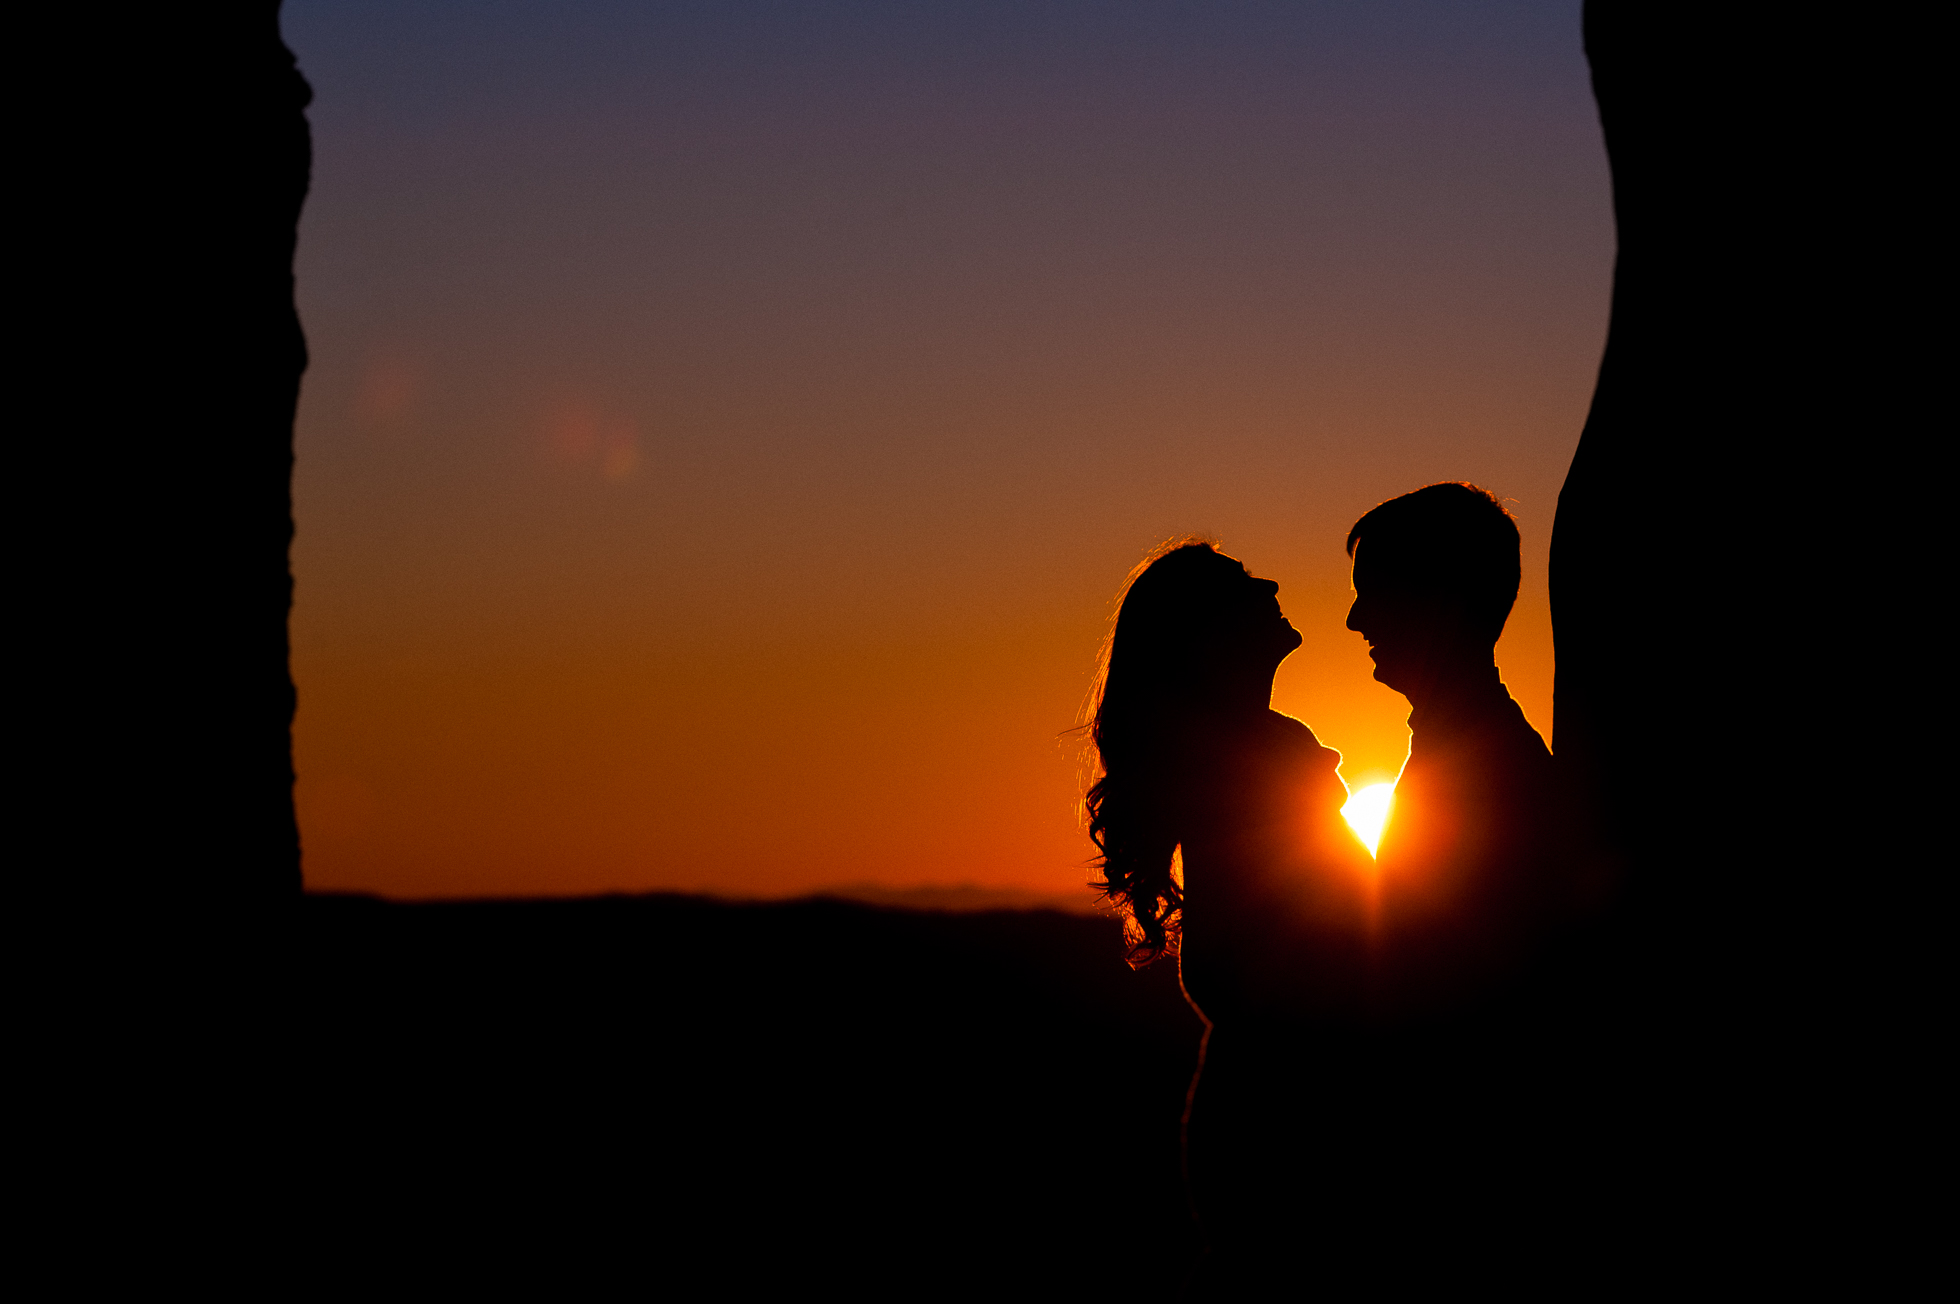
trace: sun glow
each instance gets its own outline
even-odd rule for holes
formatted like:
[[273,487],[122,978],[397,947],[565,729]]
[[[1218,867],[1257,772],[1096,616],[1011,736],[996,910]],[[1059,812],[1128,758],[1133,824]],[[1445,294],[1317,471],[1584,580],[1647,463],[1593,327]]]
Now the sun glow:
[[1354,791],[1342,809],[1342,814],[1357,837],[1367,848],[1371,856],[1375,856],[1383,827],[1392,803],[1395,784],[1390,781],[1365,786]]

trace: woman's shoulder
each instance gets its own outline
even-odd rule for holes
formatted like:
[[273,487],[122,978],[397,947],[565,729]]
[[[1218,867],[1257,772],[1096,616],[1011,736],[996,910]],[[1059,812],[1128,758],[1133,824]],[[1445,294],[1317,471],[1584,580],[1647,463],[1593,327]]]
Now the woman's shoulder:
[[1269,737],[1274,744],[1298,751],[1304,757],[1332,766],[1338,766],[1341,756],[1339,752],[1322,744],[1309,726],[1299,719],[1271,709],[1266,714],[1266,726]]

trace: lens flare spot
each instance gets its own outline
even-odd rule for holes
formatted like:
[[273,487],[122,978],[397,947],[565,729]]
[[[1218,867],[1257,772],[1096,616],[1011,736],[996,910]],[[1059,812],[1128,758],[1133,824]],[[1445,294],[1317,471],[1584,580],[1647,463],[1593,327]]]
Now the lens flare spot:
[[422,377],[418,368],[401,359],[379,359],[369,365],[361,380],[355,399],[355,416],[360,425],[371,429],[395,425],[412,412],[422,386]]
[[543,425],[544,446],[557,460],[577,466],[589,467],[595,464],[606,479],[617,482],[632,476],[640,461],[638,426],[630,420],[609,415],[594,405],[580,400],[561,403],[546,413]]
[[1365,786],[1353,792],[1341,813],[1357,837],[1366,847],[1372,857],[1376,854],[1382,830],[1391,807],[1395,785],[1391,781]]

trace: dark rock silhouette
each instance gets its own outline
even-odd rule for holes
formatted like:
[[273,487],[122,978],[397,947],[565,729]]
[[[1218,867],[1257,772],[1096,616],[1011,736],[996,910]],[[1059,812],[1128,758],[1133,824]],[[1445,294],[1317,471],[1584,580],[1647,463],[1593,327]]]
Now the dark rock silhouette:
[[[1585,1034],[1598,1054],[1596,1142],[1624,1190],[1664,1183],[1698,1217],[1704,1201],[1760,1201],[1758,1216],[1832,1217],[1848,1187],[1830,1176],[1855,1129],[1852,1102],[1894,1070],[1883,1025],[1901,992],[1899,931],[1916,892],[1914,840],[1927,817],[1921,722],[1874,681],[1889,661],[1910,679],[1935,607],[1926,513],[1902,465],[1923,442],[1924,349],[1902,291],[1928,246],[1912,196],[1926,165],[1909,157],[1923,85],[1904,34],[1861,20],[1819,25],[1760,13],[1588,0],[1585,39],[1612,169],[1619,242],[1609,338],[1588,422],[1560,497],[1550,564],[1557,659],[1555,756],[1597,822],[1598,863],[1618,881],[1617,909],[1589,949]],[[1861,799],[1862,762],[1894,781],[1877,821]]]
[[45,1179],[93,1211],[73,1221],[126,1271],[169,1260],[219,1275],[245,1272],[239,1247],[281,1244],[290,1005],[285,965],[300,883],[290,738],[295,696],[287,662],[293,416],[305,352],[292,295],[296,222],[309,177],[308,92],[280,38],[274,2],[201,6],[29,7],[18,26],[23,69],[23,213],[16,336],[24,416],[16,436],[15,514],[23,657],[16,678],[21,870],[31,901],[24,971],[34,976],[31,1092],[57,1155]]
[[33,739],[32,805],[57,833],[61,881],[102,904],[139,901],[189,922],[292,903],[300,889],[290,738],[295,696],[287,665],[292,424],[305,351],[293,302],[292,257],[310,165],[306,86],[278,34],[276,2],[237,5],[118,8],[112,18],[43,19],[52,47],[89,49],[88,73],[70,72],[51,111],[60,129],[37,133],[40,202],[28,296],[26,367],[42,403],[26,452],[37,473],[23,514],[32,524],[30,599],[38,630],[28,706]]

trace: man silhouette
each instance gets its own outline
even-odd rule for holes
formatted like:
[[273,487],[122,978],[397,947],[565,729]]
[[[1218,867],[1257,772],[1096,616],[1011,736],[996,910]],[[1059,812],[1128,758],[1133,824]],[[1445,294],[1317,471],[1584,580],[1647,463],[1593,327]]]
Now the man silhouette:
[[1391,1014],[1423,1013],[1472,1001],[1520,967],[1550,907],[1554,816],[1552,755],[1500,680],[1493,652],[1519,591],[1520,547],[1516,523],[1491,494],[1470,484],[1440,482],[1384,503],[1359,518],[1347,537],[1356,598],[1346,623],[1368,640],[1377,680],[1404,694],[1411,704],[1411,744],[1376,858],[1379,889],[1377,998]]

